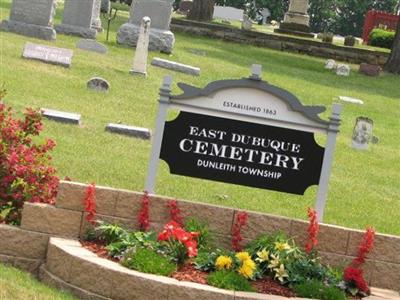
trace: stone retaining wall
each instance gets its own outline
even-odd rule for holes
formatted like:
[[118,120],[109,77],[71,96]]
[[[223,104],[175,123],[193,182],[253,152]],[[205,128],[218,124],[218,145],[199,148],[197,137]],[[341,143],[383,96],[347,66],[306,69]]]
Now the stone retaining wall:
[[259,46],[282,51],[300,53],[318,57],[334,59],[357,64],[364,63],[384,65],[389,56],[389,53],[359,48],[342,46],[294,37],[271,34],[253,31],[242,30],[229,26],[199,22],[183,19],[172,19],[171,26],[171,30],[175,32],[181,32],[221,39],[228,41]]
[[[66,261],[64,257],[58,261],[57,247],[46,247],[50,236],[64,237],[76,240],[84,235],[89,225],[85,220],[83,204],[87,185],[63,181],[60,185],[56,206],[26,203],[23,212],[21,229],[5,225],[0,225],[0,261],[13,265],[37,274],[40,265],[46,260],[46,265],[40,272],[42,279],[57,286],[67,286],[71,290],[87,295],[86,299],[120,299],[106,293],[99,293],[97,289],[93,290],[87,289],[73,280],[70,268],[85,268],[85,274],[89,272],[84,262]],[[375,247],[365,265],[365,274],[371,286],[396,290],[400,290],[400,237],[377,234]],[[96,202],[98,218],[119,224],[130,229],[137,229],[137,215],[140,208],[142,193],[96,186]],[[334,266],[344,267],[355,257],[358,246],[363,236],[364,232],[336,226],[321,224],[318,249],[324,261]],[[195,217],[208,225],[221,246],[230,247],[230,234],[233,222],[238,211],[230,208],[178,200],[178,205],[184,217]],[[249,225],[243,232],[244,240],[249,241],[263,233],[284,232],[293,237],[300,246],[304,245],[307,236],[306,231],[308,223],[304,221],[253,212],[249,212]],[[159,231],[169,220],[168,198],[157,196],[150,196],[150,213],[151,229]],[[81,254],[81,248],[76,245],[68,248]],[[83,284],[90,280],[88,275],[81,275]],[[91,273],[97,281],[100,276],[98,270]],[[102,268],[106,277],[109,271]],[[105,286],[98,289],[107,289],[105,278]],[[256,298],[239,298],[234,299],[258,299]],[[59,267],[52,266],[57,263]],[[116,269],[113,263],[112,269]]]

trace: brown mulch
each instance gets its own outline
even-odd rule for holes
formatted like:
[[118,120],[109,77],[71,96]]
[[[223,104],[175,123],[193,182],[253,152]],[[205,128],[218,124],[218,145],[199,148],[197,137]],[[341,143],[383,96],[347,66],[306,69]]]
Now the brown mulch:
[[296,295],[292,290],[287,287],[283,286],[269,277],[266,277],[253,282],[252,286],[256,289],[258,293],[269,294],[287,297],[296,297]]
[[[253,282],[252,283],[253,288],[259,293],[277,295],[287,297],[296,297],[296,294],[290,289],[286,287],[281,285],[277,282],[272,279],[267,277]],[[207,284],[207,279],[208,273],[203,271],[198,270],[191,264],[185,264],[172,274],[171,277],[180,281],[187,281],[202,284]],[[109,256],[104,244],[98,241],[81,241],[82,246],[98,255],[100,257],[108,259],[118,263],[118,259]]]
[[181,266],[176,272],[172,273],[171,277],[176,279],[180,281],[188,281],[203,284],[207,284],[207,279],[208,273],[203,271],[197,270],[194,266],[190,264],[186,264],[186,265]]

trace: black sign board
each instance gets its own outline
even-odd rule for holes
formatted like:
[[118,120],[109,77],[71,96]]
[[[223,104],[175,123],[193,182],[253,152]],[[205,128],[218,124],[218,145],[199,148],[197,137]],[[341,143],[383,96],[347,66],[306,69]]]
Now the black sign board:
[[308,187],[319,183],[324,153],[324,148],[318,145],[315,141],[313,133],[297,130],[252,123],[236,120],[181,111],[177,119],[165,123],[165,127],[160,154],[160,158],[168,163],[171,173],[181,175],[278,191],[302,195]]

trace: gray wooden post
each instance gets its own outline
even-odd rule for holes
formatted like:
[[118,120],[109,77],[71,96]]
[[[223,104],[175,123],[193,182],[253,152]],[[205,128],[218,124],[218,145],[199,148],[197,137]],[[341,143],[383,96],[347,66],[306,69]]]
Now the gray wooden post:
[[342,108],[343,107],[339,104],[334,103],[332,109],[332,113],[329,124],[327,136],[327,142],[324,155],[321,173],[317,194],[316,209],[317,214],[318,222],[323,222],[324,210],[326,205],[329,183],[334,152],[335,150],[337,133],[339,132],[340,120],[341,122],[340,115]]
[[146,180],[145,187],[145,191],[151,194],[155,194],[155,185],[160,152],[162,141],[164,129],[165,122],[168,108],[170,101],[171,92],[172,76],[165,76],[163,82],[162,86],[160,89],[160,95],[158,111],[156,122],[155,134],[153,138],[151,154],[149,163],[149,167]]

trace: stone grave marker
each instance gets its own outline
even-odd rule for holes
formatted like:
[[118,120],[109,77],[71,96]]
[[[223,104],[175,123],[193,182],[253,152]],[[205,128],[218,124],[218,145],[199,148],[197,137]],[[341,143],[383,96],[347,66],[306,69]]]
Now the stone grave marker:
[[93,8],[92,24],[92,28],[93,28],[98,31],[96,32],[101,32],[103,31],[101,19],[100,15],[101,13],[102,0],[95,0]]
[[269,9],[267,8],[263,8],[260,13],[261,14],[263,18],[262,21],[262,25],[265,25],[267,23],[267,19],[271,16],[271,13]]
[[148,53],[149,39],[151,20],[147,16],[142,19],[139,36],[136,48],[134,59],[132,70],[131,69],[130,74],[135,75],[135,74],[140,75],[147,76],[147,63]]
[[214,9],[213,18],[219,18],[225,20],[231,20],[242,21],[243,19],[244,10],[228,6],[214,6]]
[[93,26],[93,21],[95,14],[96,16],[95,9],[100,10],[100,6],[95,6],[95,2],[98,0],[66,0],[64,6],[64,11],[62,24],[56,26],[56,31],[59,33],[74,35],[84,37],[84,38],[95,39],[97,34],[97,30]]
[[336,68],[337,66],[336,61],[332,59],[328,59],[325,64],[325,69],[331,70]]
[[133,137],[145,139],[150,139],[151,135],[150,129],[133,126],[119,124],[109,123],[106,127],[106,131],[110,131],[109,132],[121,134]]
[[43,108],[41,110],[43,117],[47,118],[48,119],[53,120],[58,122],[67,123],[80,125],[81,123],[81,115],[79,114],[66,112],[49,109]]
[[338,99],[344,102],[355,104],[362,105],[365,103],[362,100],[346,96],[339,96]]
[[368,148],[369,143],[373,141],[375,143],[377,143],[377,138],[373,136],[372,132],[373,128],[373,120],[369,118],[365,117],[357,117],[355,125],[353,130],[352,141],[352,148],[360,150],[367,150]]
[[200,68],[195,67],[175,62],[155,57],[152,61],[151,65],[155,66],[175,71],[185,73],[190,75],[199,76],[200,74]]
[[252,25],[253,25],[249,17],[245,14],[244,13],[242,22],[241,26],[242,30],[250,30],[252,29]]
[[81,49],[98,53],[102,54],[106,54],[108,51],[107,47],[104,45],[94,40],[88,39],[80,39],[77,44],[77,48]]
[[170,25],[173,0],[133,0],[131,7],[129,21],[121,26],[118,31],[117,38],[117,42],[120,44],[125,44],[131,46],[136,46],[138,41],[140,30],[141,20],[146,16],[150,18],[152,23],[151,25],[149,41],[149,50],[151,51],[155,50],[167,53],[171,53],[175,42],[174,34],[170,30]]
[[51,64],[60,65],[66,67],[70,67],[72,62],[73,51],[69,49],[61,48],[54,47],[27,42],[25,45],[22,56],[23,58],[37,60],[47,63]]
[[340,76],[349,76],[350,74],[350,69],[349,65],[343,64],[338,64],[336,70],[336,74]]
[[369,64],[365,63],[361,63],[359,69],[359,73],[369,76],[378,76],[380,75],[381,67],[378,65]]
[[110,85],[107,80],[104,79],[100,77],[92,77],[87,83],[87,88],[92,90],[105,92],[109,90],[110,89]]
[[53,20],[55,13],[56,0],[13,0],[10,16],[9,20],[5,20],[0,23],[0,29],[4,31],[12,32],[23,35],[48,40],[56,40],[56,32],[53,27]]

